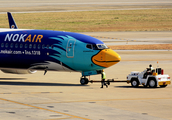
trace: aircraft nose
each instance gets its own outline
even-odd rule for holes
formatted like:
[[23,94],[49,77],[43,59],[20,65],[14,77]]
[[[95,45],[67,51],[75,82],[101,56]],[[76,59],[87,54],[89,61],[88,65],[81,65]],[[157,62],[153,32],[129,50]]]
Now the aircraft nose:
[[106,62],[108,68],[109,67],[119,62],[120,62],[121,59],[120,55],[111,49],[106,49],[105,52],[106,50],[105,59]]
[[105,50],[101,50],[99,53],[92,57],[92,60],[94,64],[104,67],[109,67],[119,62],[120,62],[121,58],[120,55],[111,49],[103,49]]

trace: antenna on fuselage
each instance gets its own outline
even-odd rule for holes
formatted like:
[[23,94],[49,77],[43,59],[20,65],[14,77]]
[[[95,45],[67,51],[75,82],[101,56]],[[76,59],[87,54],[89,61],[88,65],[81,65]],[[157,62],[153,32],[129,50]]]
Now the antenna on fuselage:
[[47,72],[47,68],[49,67],[46,67],[45,69],[44,76]]

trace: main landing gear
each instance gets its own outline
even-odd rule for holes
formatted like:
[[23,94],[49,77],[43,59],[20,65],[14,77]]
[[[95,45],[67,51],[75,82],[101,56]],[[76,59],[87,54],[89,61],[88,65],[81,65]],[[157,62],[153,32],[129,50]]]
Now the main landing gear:
[[86,79],[86,76],[82,77],[81,77],[80,81],[81,85],[85,85],[88,84],[89,81],[87,77]]

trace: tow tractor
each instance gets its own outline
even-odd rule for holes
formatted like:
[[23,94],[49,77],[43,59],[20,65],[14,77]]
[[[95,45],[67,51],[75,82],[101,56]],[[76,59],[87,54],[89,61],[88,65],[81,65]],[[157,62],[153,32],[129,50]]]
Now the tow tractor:
[[153,88],[160,86],[161,87],[165,87],[170,84],[171,84],[170,78],[169,75],[165,75],[164,72],[164,70],[160,68],[156,68],[156,70],[157,71],[153,70],[152,71],[148,68],[142,72],[132,71],[127,77],[127,83],[132,83],[130,84],[134,87],[138,87],[140,85],[144,85],[142,86],[146,87],[150,86],[148,87]]

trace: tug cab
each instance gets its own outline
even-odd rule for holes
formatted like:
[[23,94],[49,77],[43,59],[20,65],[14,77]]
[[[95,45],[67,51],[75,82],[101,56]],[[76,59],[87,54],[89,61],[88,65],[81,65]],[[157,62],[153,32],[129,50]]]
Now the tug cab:
[[169,75],[165,74],[164,75],[164,70],[161,68],[156,68],[156,70],[154,70],[150,71],[148,67],[147,69],[142,72],[132,71],[127,77],[127,83],[132,83],[130,84],[134,87],[138,87],[140,85],[144,85],[142,86],[147,87],[154,88],[159,86],[161,87],[165,87],[170,84],[171,84],[170,77]]

